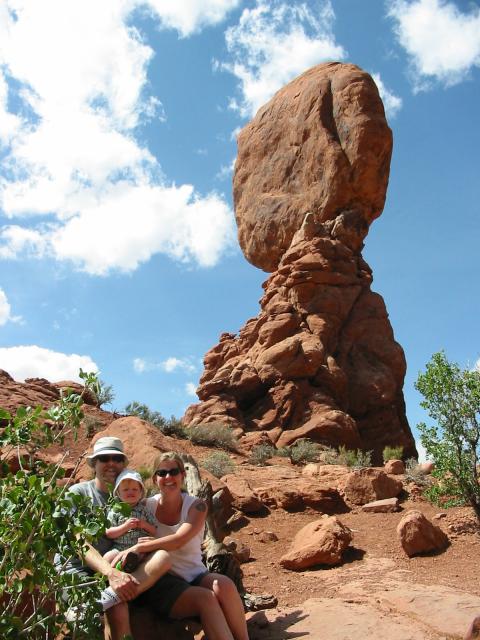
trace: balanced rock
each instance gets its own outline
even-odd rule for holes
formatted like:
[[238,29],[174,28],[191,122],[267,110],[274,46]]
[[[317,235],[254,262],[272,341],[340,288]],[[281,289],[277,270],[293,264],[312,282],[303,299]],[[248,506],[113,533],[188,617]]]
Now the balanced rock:
[[380,215],[384,205],[389,172],[392,138],[378,91],[371,77],[353,64],[329,63],[314,67],[279,91],[240,133],[234,180],[234,198],[240,245],[247,259],[262,269],[273,272],[265,283],[260,313],[246,322],[238,335],[223,332],[218,343],[204,357],[204,371],[197,390],[201,403],[188,408],[183,420],[187,426],[218,421],[242,432],[263,431],[278,447],[288,446],[303,437],[328,445],[373,450],[375,463],[380,462],[384,446],[402,446],[406,456],[416,456],[415,444],[406,419],[402,389],[406,366],[403,350],[395,340],[382,297],[371,291],[372,272],[360,253],[371,222]]
[[319,564],[334,566],[341,563],[343,553],[349,545],[352,539],[352,532],[334,516],[325,516],[320,519],[312,522],[301,529],[296,535],[288,552],[280,560],[280,565],[287,569],[300,570]]
[[407,555],[410,557],[418,554],[442,550],[448,546],[449,542],[448,536],[437,526],[432,523],[418,510],[411,510],[404,515],[397,526],[397,531],[402,547]]

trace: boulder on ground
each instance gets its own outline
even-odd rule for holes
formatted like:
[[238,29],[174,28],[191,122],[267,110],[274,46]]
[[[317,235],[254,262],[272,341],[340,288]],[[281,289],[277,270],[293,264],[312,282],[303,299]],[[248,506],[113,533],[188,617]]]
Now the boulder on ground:
[[448,536],[437,526],[432,523],[419,510],[411,510],[404,515],[397,526],[397,531],[402,547],[407,555],[411,557],[415,555],[435,551],[439,551],[445,549],[449,544]]
[[393,475],[400,475],[405,473],[405,466],[402,460],[397,459],[393,459],[387,461],[384,466],[385,473]]
[[381,513],[389,513],[398,511],[400,509],[399,504],[398,498],[387,498],[387,499],[371,502],[362,506],[362,511],[366,512]]
[[403,486],[401,481],[388,475],[382,470],[374,468],[364,468],[350,473],[346,478],[342,488],[345,498],[349,503],[357,505],[363,505],[373,501],[381,500],[398,496],[402,492]]
[[300,530],[296,535],[288,552],[280,560],[280,565],[287,569],[298,571],[319,564],[332,566],[340,564],[342,560],[342,555],[352,540],[352,534],[349,528],[345,526],[334,516],[323,516],[321,519],[311,522]]
[[263,504],[255,494],[248,481],[234,474],[228,474],[222,477],[222,481],[225,483],[233,498],[233,506],[237,509],[245,513],[254,513],[262,510]]
[[320,511],[331,514],[345,512],[347,508],[338,490],[320,483],[301,478],[290,480],[291,481],[282,485],[274,482],[269,483],[265,483],[255,488],[255,493],[264,505],[270,508],[280,508],[290,511],[297,511],[305,509],[307,506]]

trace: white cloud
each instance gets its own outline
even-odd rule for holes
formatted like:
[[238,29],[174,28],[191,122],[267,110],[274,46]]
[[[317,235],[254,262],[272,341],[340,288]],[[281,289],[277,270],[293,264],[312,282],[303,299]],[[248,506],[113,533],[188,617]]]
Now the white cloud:
[[204,27],[216,24],[223,21],[228,13],[240,4],[240,0],[149,0],[148,4],[152,10],[157,14],[161,21],[162,27],[176,29],[181,35],[185,37],[197,32]]
[[480,372],[480,358],[476,361],[474,369],[475,370],[479,372]]
[[34,377],[42,377],[52,381],[68,380],[81,381],[78,376],[80,368],[87,371],[98,372],[98,366],[90,357],[76,354],[65,354],[37,346],[31,345],[4,348],[0,348],[0,368],[5,370],[16,380],[23,381],[27,378]]
[[142,373],[155,370],[161,370],[167,373],[171,373],[178,370],[190,373],[194,372],[196,368],[192,363],[190,358],[178,358],[172,356],[160,362],[153,361],[146,358],[142,358],[138,357],[133,359],[133,368],[136,373]]
[[21,316],[16,316],[12,315],[11,306],[4,291],[0,287],[0,326],[4,325],[8,322],[14,322],[21,323],[22,321]]
[[388,89],[387,89],[382,80],[380,74],[372,73],[372,76],[377,86],[379,93],[384,105],[387,118],[394,118],[398,112],[402,107],[402,99],[394,94]]
[[185,390],[188,396],[196,397],[197,396],[196,391],[196,386],[194,383],[190,382],[187,382],[185,386]]
[[231,178],[233,174],[236,158],[234,157],[228,165],[222,165],[220,169],[217,173],[215,177],[219,180],[221,181],[226,180]]
[[395,32],[399,42],[409,55],[415,91],[429,88],[433,79],[450,86],[462,81],[475,66],[480,66],[480,7],[476,6],[468,13],[462,13],[454,3],[443,0],[416,0],[410,3],[403,0],[391,0],[389,14],[395,21]]
[[18,222],[0,230],[0,258],[15,258],[26,252],[39,257],[50,255],[59,260],[71,260],[81,269],[93,274],[105,274],[113,270],[132,271],[156,253],[163,253],[176,260],[194,262],[202,266],[212,266],[235,241],[233,215],[223,197],[215,193],[201,195],[190,185],[169,185],[156,158],[136,138],[137,126],[150,117],[165,118],[158,97],[147,95],[147,67],[154,54],[138,31],[127,22],[135,7],[148,5],[164,26],[178,28],[183,36],[221,19],[236,3],[217,0],[176,3],[164,1],[118,0],[114,3],[99,3],[93,0],[46,0],[41,3],[7,0],[0,15],[0,69],[4,69],[6,80],[14,78],[20,115],[6,112],[8,86],[0,76],[0,136],[10,141],[0,180],[0,207],[8,218],[16,218]]
[[336,44],[332,29],[335,16],[330,0],[323,0],[315,13],[309,9],[305,3],[293,5],[277,1],[258,0],[254,9],[244,9],[237,26],[231,27],[226,31],[226,45],[233,61],[220,65],[222,69],[228,70],[238,78],[241,97],[240,102],[232,100],[231,107],[240,111],[241,115],[245,117],[253,116],[259,107],[269,100],[278,89],[311,66],[327,60],[338,60],[344,58],[345,52],[341,46]]

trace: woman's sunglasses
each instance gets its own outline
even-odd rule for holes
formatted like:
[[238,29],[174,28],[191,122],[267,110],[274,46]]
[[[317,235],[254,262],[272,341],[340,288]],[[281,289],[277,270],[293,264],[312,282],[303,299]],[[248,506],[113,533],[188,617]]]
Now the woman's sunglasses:
[[95,459],[103,463],[113,462],[117,463],[121,463],[125,461],[125,457],[122,455],[97,455]]
[[166,477],[168,475],[174,477],[181,473],[181,470],[177,467],[170,469],[160,469],[155,471],[155,475],[156,475],[162,478]]

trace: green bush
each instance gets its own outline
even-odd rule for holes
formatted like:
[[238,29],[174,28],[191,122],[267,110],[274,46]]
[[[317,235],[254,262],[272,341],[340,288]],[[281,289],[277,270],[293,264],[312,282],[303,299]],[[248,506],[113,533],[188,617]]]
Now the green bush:
[[276,454],[276,451],[273,445],[266,443],[262,443],[252,448],[248,461],[252,464],[258,466],[265,466],[267,460]]
[[288,447],[289,451],[289,457],[292,464],[299,465],[318,461],[320,453],[320,445],[308,439],[303,439],[303,438],[296,441],[290,446]]
[[469,503],[480,522],[480,487],[479,483],[480,425],[480,370],[461,369],[455,362],[449,362],[444,353],[440,352],[433,355],[426,367],[426,372],[418,376],[415,386],[425,399],[420,404],[437,424],[428,428],[424,422],[418,425],[422,443],[429,457],[436,464],[432,476],[438,480],[428,488],[425,495],[434,502],[448,506]]
[[111,404],[115,397],[115,394],[111,385],[105,385],[107,384],[96,376],[98,375],[94,373],[84,372],[81,368],[80,370],[79,377],[84,380],[84,384],[95,397],[97,406],[100,407],[105,404]]
[[[93,513],[90,501],[82,496],[67,494],[65,486],[59,486],[58,480],[63,479],[62,459],[56,465],[45,462],[38,457],[38,452],[54,444],[62,446],[66,433],[76,435],[83,415],[81,408],[83,400],[81,395],[65,391],[58,402],[47,411],[40,408],[20,407],[14,415],[0,408],[0,422],[4,427],[0,436],[0,462],[2,471],[0,481],[0,598],[2,605],[0,616],[0,637],[4,640],[42,640],[56,637],[67,630],[76,638],[99,638],[100,628],[95,601],[100,594],[101,580],[93,579],[79,589],[79,577],[55,572],[53,559],[56,551],[63,557],[82,556],[86,548],[86,543],[91,542],[104,531],[106,522],[103,510],[99,509]],[[66,589],[69,594],[70,604],[80,603],[83,609],[80,633],[76,622],[68,622],[66,615],[69,606],[61,597]],[[14,457],[19,470],[14,474],[11,470]]]
[[172,436],[183,439],[187,438],[186,430],[180,420],[173,415],[167,420],[160,412],[151,410],[147,405],[134,401],[126,406],[124,411],[128,415],[134,415],[150,423],[161,431],[165,435]]
[[218,452],[213,452],[203,460],[202,467],[218,478],[230,473],[234,473],[235,465],[225,452],[217,451]]
[[220,423],[212,422],[193,426],[187,429],[187,436],[191,442],[198,445],[215,447],[236,452],[238,443],[231,429],[227,426]]
[[403,453],[403,446],[397,446],[393,447],[389,446],[386,446],[383,451],[383,459],[384,463],[390,460],[401,460]]
[[360,449],[354,450],[349,450],[344,446],[340,446],[338,453],[338,464],[344,465],[356,469],[366,468],[371,466],[372,455],[373,451],[368,451],[366,452]]

